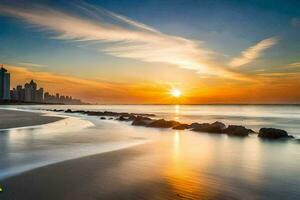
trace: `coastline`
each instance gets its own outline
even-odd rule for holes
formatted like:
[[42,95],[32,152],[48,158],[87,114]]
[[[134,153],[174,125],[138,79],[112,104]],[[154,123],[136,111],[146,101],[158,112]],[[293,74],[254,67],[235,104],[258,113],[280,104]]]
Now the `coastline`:
[[[217,189],[218,183],[213,183],[205,186],[205,189],[196,192],[188,187],[195,187],[193,177],[183,177],[175,168],[165,169],[166,162],[173,162],[172,153],[173,155],[172,142],[164,140],[162,141],[139,145],[132,147],[88,156],[61,162],[34,169],[12,177],[5,179],[1,183],[4,191],[1,195],[1,199],[5,200],[16,199],[39,199],[50,200],[54,199],[61,200],[67,199],[80,200],[84,198],[85,200],[102,199],[185,199],[192,198],[199,199],[216,199],[229,200],[233,199],[232,194],[222,192],[223,188]],[[174,184],[181,185],[182,188],[174,188]],[[145,159],[152,162],[145,162]],[[241,198],[242,194],[237,195]],[[166,146],[171,149],[165,149]],[[176,183],[172,181],[181,181]]]
[[50,123],[58,121],[65,118],[62,117],[52,116],[46,116],[45,117],[43,113],[32,112],[20,111],[5,109],[1,109],[0,107],[0,130],[6,129],[17,128],[32,126],[36,126]]
[[[242,199],[250,193],[257,199],[297,199],[299,193],[293,185],[289,187],[275,191],[267,192],[261,189],[262,185],[255,182],[252,184],[240,184],[240,180],[233,180],[229,178],[240,171],[238,167],[226,176],[218,174],[214,166],[208,167],[207,165],[210,159],[205,156],[200,154],[191,156],[188,152],[184,153],[191,146],[187,147],[184,139],[183,141],[174,146],[174,140],[165,139],[124,149],[82,157],[53,164],[31,170],[12,177],[4,179],[1,183],[4,192],[0,194],[2,200],[18,199],[37,199],[50,200],[55,199],[60,200],[71,199],[75,200],[114,199],[192,199],[224,200]],[[211,152],[212,148],[200,151],[197,147],[197,153]],[[176,142],[178,136],[181,135],[175,133],[174,138]],[[181,147],[183,151],[178,151]],[[195,160],[198,156],[199,161]],[[263,188],[268,187],[265,184]],[[240,177],[242,181],[244,177]]]
[[[291,171],[297,173],[297,165],[298,151],[283,151],[287,149],[299,148],[296,143],[278,142],[274,143],[269,141],[258,140],[254,137],[229,137],[223,134],[200,134],[194,131],[156,128],[137,126],[130,126],[130,123],[116,120],[103,120],[99,114],[113,115],[115,119],[125,119],[116,117],[121,113],[111,112],[86,112],[91,115],[80,115],[86,119],[92,119],[96,121],[95,127],[77,133],[83,137],[81,137],[71,142],[71,154],[75,152],[74,145],[80,143],[84,144],[90,140],[85,140],[88,135],[95,134],[95,139],[101,136],[110,140],[117,137],[114,133],[135,131],[132,135],[125,134],[125,139],[138,140],[148,134],[156,134],[158,139],[145,144],[130,146],[123,149],[117,149],[99,153],[97,149],[91,154],[71,159],[62,160],[9,176],[0,181],[3,191],[0,195],[0,199],[84,199],[199,199],[242,199],[251,193],[257,199],[269,199],[275,196],[279,199],[295,199],[300,194],[297,190],[298,181]],[[282,163],[291,162],[285,176],[269,174],[271,166],[274,171],[281,170]],[[266,176],[271,176],[278,180],[278,186],[275,190],[269,188],[274,182],[264,182]],[[77,113],[59,111],[68,115],[78,115]],[[287,176],[290,176],[287,184],[281,185]],[[55,136],[53,142],[62,141],[60,137]],[[271,157],[274,153],[282,158]],[[100,143],[95,144],[94,148],[99,148]],[[59,151],[54,153],[55,157],[59,156]],[[74,130],[69,137],[74,138]],[[253,151],[253,147],[259,147],[257,151]],[[69,134],[61,133],[64,138]],[[61,144],[53,149],[58,150]],[[38,135],[42,135],[39,130]],[[84,150],[80,148],[78,152]]]
[[[1,183],[4,192],[0,194],[1,199],[5,200],[12,199],[54,199],[83,199],[94,199],[94,195],[100,195],[96,199],[126,199],[135,196],[134,191],[128,192],[130,191],[125,192],[121,195],[114,184],[118,183],[122,185],[125,184],[124,181],[119,182],[122,177],[122,172],[116,169],[123,163],[145,154],[145,149],[144,145],[139,145],[134,147],[83,157],[49,165],[31,170],[15,176],[4,179]],[[97,194],[95,192],[100,185],[103,190],[98,190]],[[116,192],[109,192],[112,190],[116,190]],[[131,190],[135,190],[135,188],[131,188]]]

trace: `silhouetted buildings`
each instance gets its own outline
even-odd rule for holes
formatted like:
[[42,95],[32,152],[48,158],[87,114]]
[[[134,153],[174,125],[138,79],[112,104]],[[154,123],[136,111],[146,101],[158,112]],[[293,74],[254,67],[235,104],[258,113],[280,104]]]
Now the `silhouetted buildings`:
[[4,67],[3,69],[3,65],[0,70],[0,100],[9,100],[10,98],[10,75]]
[[84,104],[81,100],[77,99],[73,99],[71,96],[67,96],[59,95],[58,93],[54,95],[52,95],[47,92],[44,95],[44,89],[42,88],[38,88],[37,83],[32,80],[28,83],[25,84],[24,87],[22,85],[18,85],[10,91],[10,74],[2,66],[0,70],[0,100],[10,100],[16,102],[40,103],[64,104]]
[[40,103],[44,102],[44,95],[43,88],[41,88],[37,89],[37,85],[32,79],[30,82],[25,84],[23,89],[22,85],[18,85],[15,89],[14,87],[12,91],[11,89],[11,99],[13,100],[25,102],[33,102]]
[[61,104],[83,104],[83,102],[79,99],[74,99],[70,96],[59,96],[61,95],[57,93],[54,95],[52,95],[47,92],[46,92],[44,96],[44,102],[56,104],[58,103]]

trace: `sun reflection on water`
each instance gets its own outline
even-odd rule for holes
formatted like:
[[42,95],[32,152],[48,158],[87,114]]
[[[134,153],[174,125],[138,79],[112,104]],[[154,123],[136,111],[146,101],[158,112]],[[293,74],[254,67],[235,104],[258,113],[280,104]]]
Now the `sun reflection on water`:
[[174,120],[175,120],[179,121],[180,119],[180,105],[176,104],[178,105],[175,105],[174,110]]
[[192,165],[186,153],[186,145],[182,134],[186,134],[184,133],[177,131],[173,133],[173,142],[171,146],[171,153],[172,155],[169,160],[165,171],[165,176],[168,182],[171,186],[177,196],[184,198],[196,198],[200,192],[205,194],[205,187],[201,188],[204,183],[200,183],[203,181],[196,172],[195,168],[194,170],[195,165]]

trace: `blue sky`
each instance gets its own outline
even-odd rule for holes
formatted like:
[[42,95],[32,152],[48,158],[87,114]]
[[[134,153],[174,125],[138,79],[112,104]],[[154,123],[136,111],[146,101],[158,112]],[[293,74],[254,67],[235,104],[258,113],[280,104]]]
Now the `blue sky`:
[[[188,79],[197,84],[215,85],[224,79],[229,79],[233,82],[256,78],[252,76],[267,76],[269,82],[280,81],[269,78],[275,74],[284,76],[285,72],[299,73],[298,64],[300,60],[300,1],[260,0],[241,1],[235,0],[209,0],[205,1],[189,0],[147,0],[143,1],[135,0],[90,0],[88,1],[31,1],[1,1],[0,6],[0,24],[1,28],[0,37],[0,62],[34,71],[42,71],[86,79],[123,83],[133,83],[142,81],[151,82],[165,82],[180,83]],[[66,18],[64,24],[52,25],[53,21],[59,22]],[[56,18],[49,10],[59,12]],[[91,32],[85,32],[80,24],[86,27]],[[50,20],[42,19],[43,14],[47,15]],[[65,29],[66,24],[71,24],[69,30]],[[210,81],[202,78],[212,77]],[[68,22],[69,16],[75,17]],[[122,32],[130,38],[123,37]],[[99,27],[88,26],[92,24]],[[297,67],[285,67],[294,65]]]
[[[93,5],[97,5],[119,14],[123,15],[153,27],[165,33],[172,34],[197,40],[203,41],[205,46],[226,56],[233,56],[239,54],[242,50],[263,39],[274,36],[279,36],[281,41],[274,51],[266,52],[267,56],[273,57],[277,56],[277,52],[284,56],[285,60],[279,59],[275,62],[283,65],[286,59],[297,61],[300,49],[300,43],[297,37],[300,32],[300,29],[292,26],[291,21],[300,16],[300,1],[246,1],[222,0],[218,1],[172,0],[161,1],[151,0],[142,1],[134,0],[129,1],[124,0],[116,1],[107,0],[95,1],[87,1]],[[10,62],[16,59],[25,60],[37,60],[44,64],[55,64],[50,60],[46,58],[51,54],[60,58],[59,54],[72,54],[70,55],[79,54],[84,58],[93,60],[97,62],[101,59],[103,63],[103,56],[110,61],[112,59],[106,55],[98,55],[100,59],[95,59],[92,51],[85,49],[73,49],[78,44],[72,44],[66,41],[61,41],[50,39],[51,33],[47,33],[36,30],[29,25],[9,17],[2,16],[0,23],[2,30],[0,34],[2,44],[0,48],[1,58]],[[67,10],[71,9],[75,6],[64,1],[44,1],[42,4]],[[40,3],[40,1],[31,1]],[[69,64],[75,64],[70,61]]]

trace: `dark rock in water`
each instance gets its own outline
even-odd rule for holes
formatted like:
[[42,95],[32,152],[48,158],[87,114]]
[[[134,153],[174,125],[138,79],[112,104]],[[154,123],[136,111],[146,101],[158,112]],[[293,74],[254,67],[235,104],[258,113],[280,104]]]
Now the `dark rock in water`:
[[271,139],[290,138],[289,137],[288,133],[284,130],[273,128],[261,128],[259,131],[258,137],[262,138]]
[[189,127],[194,131],[200,130],[201,129],[210,125],[209,123],[192,123],[192,125],[191,123]]
[[103,113],[102,112],[92,111],[87,111],[83,114],[86,114],[90,116],[103,116]]
[[132,121],[136,119],[136,116],[131,114],[124,114],[120,116],[117,118],[117,120],[122,121]]
[[192,131],[204,132],[213,133],[223,133],[223,132],[226,127],[226,125],[224,123],[216,121],[217,122],[215,122],[211,124],[207,123],[199,124],[191,124],[190,126],[192,127]]
[[110,116],[109,120],[113,120],[115,118],[111,117]]
[[173,129],[178,130],[184,130],[189,128],[191,126],[187,124],[180,124],[175,126],[174,125]]
[[75,110],[77,111],[72,111],[74,112],[84,114],[86,112],[83,110]]
[[180,123],[176,121],[169,121],[162,119],[157,119],[159,120],[155,120],[147,125],[147,127],[165,128],[172,128],[172,127],[180,125]]
[[226,126],[224,123],[217,121],[211,124],[212,127],[216,127],[223,130],[227,127]]
[[101,120],[106,120],[106,117],[100,117]]
[[67,113],[72,113],[74,112],[70,109],[68,109],[64,112]]
[[59,109],[55,109],[51,111],[58,112],[63,112],[65,110]]
[[122,115],[120,116],[115,120],[123,121],[127,121],[127,117],[126,117]]
[[132,121],[136,119],[136,116],[132,114],[129,114],[128,119],[128,121]]
[[238,136],[248,136],[253,130],[245,128],[244,126],[234,125],[229,125],[223,132],[229,135]]
[[151,118],[140,116],[138,116],[133,120],[132,125],[137,126],[146,126],[150,124],[150,123],[154,121],[154,120],[151,119]]
[[257,133],[254,131],[254,130],[248,128],[249,134]]

